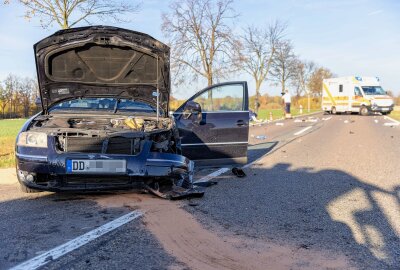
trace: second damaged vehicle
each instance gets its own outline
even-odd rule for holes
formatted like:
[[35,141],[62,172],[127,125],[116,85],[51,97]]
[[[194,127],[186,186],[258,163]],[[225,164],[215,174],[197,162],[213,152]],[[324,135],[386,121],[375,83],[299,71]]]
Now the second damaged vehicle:
[[33,192],[39,190],[58,191],[123,189],[128,188],[144,188],[161,197],[174,198],[190,195],[203,195],[193,188],[193,176],[194,162],[199,165],[222,165],[246,162],[248,137],[248,95],[246,82],[230,82],[209,87],[201,91],[184,103],[173,115],[169,117],[170,78],[169,47],[145,34],[113,27],[96,26],[59,31],[34,45],[42,111],[27,121],[18,135],[16,148],[17,176],[24,192]]

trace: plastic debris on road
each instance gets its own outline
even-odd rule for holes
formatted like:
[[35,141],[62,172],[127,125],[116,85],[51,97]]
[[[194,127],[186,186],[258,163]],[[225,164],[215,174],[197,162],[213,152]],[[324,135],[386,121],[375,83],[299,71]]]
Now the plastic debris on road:
[[264,140],[268,137],[265,135],[259,135],[255,137],[257,138],[256,139],[260,140]]
[[275,124],[278,126],[283,126],[285,124],[283,123],[279,122]]

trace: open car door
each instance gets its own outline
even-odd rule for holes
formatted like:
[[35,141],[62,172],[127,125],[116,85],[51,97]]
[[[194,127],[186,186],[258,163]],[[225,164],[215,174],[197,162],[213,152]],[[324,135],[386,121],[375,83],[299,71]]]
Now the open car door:
[[247,153],[249,126],[248,93],[247,82],[229,82],[211,86],[199,92],[179,107],[174,115],[181,139],[182,154],[188,158],[195,161],[196,165],[207,165],[215,166],[233,164],[245,164],[247,161]]

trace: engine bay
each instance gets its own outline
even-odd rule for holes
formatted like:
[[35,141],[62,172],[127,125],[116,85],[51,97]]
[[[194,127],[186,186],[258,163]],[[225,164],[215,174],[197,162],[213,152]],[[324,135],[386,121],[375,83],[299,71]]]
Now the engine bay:
[[129,116],[85,115],[84,117],[75,115],[42,115],[35,118],[30,127],[31,131],[43,132],[56,138],[57,150],[64,152],[99,153],[110,154],[121,154],[134,155],[139,153],[145,141],[152,141],[152,151],[177,153],[176,145],[177,133],[173,127],[173,120],[170,118],[159,118],[159,120],[153,117],[143,117]]

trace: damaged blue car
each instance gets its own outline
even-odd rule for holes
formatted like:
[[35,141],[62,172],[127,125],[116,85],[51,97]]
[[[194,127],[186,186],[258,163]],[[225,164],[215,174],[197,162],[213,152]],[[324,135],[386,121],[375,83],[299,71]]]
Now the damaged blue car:
[[135,188],[141,188],[165,198],[175,198],[191,194],[203,194],[192,187],[194,166],[219,166],[229,164],[244,164],[247,160],[248,128],[249,122],[247,82],[229,82],[212,86],[201,91],[185,102],[171,115],[169,111],[169,101],[171,89],[170,72],[170,48],[146,34],[113,27],[94,26],[59,31],[34,45],[42,111],[27,121],[18,135],[16,145],[17,174],[22,190],[26,192],[47,191],[92,191]]

